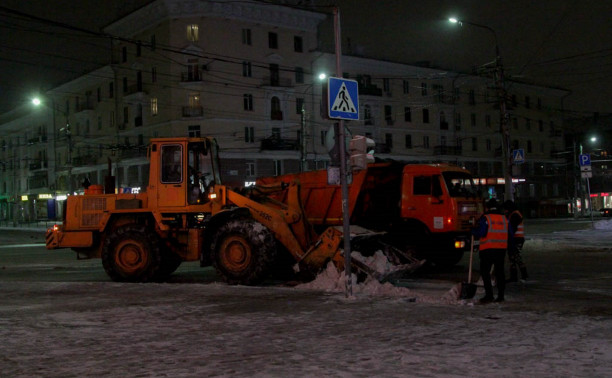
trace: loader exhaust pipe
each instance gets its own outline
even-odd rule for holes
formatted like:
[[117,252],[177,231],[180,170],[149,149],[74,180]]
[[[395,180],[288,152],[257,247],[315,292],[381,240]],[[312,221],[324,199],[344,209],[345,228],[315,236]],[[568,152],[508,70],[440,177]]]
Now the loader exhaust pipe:
[[110,157],[108,157],[108,173],[105,177],[104,193],[107,194],[115,194],[115,176],[112,175],[112,162]]

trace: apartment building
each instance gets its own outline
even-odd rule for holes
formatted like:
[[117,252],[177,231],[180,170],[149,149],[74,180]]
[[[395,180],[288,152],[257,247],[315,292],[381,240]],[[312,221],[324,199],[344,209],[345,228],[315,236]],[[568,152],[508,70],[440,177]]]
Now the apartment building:
[[[110,64],[49,91],[37,112],[26,106],[2,119],[0,198],[3,219],[15,219],[23,206],[33,208],[20,218],[44,217],[44,208],[57,208],[47,214],[60,213],[62,197],[80,189],[83,179],[102,184],[110,166],[121,191],[144,190],[149,179],[145,147],[152,136],[213,136],[220,145],[222,180],[229,185],[243,186],[259,177],[327,167],[329,160],[329,131],[334,123],[322,116],[322,73],[335,76],[335,55],[318,50],[318,27],[328,14],[261,3],[158,0],[109,25],[104,31],[113,37]],[[446,162],[464,166],[473,172],[485,190],[498,197],[503,193],[499,93],[492,78],[354,56],[343,56],[341,75],[359,81],[360,120],[345,122],[352,135],[366,135],[376,140],[376,157],[411,162]],[[566,91],[508,82],[509,131],[513,149],[524,149],[525,162],[514,169],[516,198],[524,202],[563,196],[564,190],[554,178],[563,163],[554,153],[563,146],[561,100]]]

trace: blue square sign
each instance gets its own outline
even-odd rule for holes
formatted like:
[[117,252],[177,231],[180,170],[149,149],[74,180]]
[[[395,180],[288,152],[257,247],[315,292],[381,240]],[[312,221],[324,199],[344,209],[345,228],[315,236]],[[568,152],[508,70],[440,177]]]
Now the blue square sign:
[[359,120],[359,109],[358,86],[357,81],[348,79],[340,78],[330,77],[328,81],[328,114],[329,118],[351,120]]

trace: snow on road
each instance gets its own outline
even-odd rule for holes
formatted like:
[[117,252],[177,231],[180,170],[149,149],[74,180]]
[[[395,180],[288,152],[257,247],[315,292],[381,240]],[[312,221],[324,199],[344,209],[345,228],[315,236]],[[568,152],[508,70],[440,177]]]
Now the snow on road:
[[550,250],[562,248],[593,248],[607,250],[612,250],[612,218],[605,220],[599,220],[594,222],[592,227],[583,230],[571,231],[560,231],[549,233],[533,234],[529,234],[528,228],[526,228],[526,240],[525,247],[528,252],[536,252],[539,250]]
[[[612,318],[601,315],[593,316],[521,309],[518,303],[493,304],[485,306],[455,300],[451,291],[434,296],[430,293],[373,282],[356,285],[353,298],[346,298],[343,292],[344,282],[335,269],[327,269],[313,282],[293,288],[275,287],[248,287],[194,283],[135,284],[104,282],[0,282],[0,372],[6,377],[72,377],[95,376],[198,377],[207,376],[230,377],[358,377],[383,376],[458,377],[521,376],[612,377]],[[528,253],[580,247],[611,248],[612,220],[603,220],[592,230],[529,235],[525,248]]]

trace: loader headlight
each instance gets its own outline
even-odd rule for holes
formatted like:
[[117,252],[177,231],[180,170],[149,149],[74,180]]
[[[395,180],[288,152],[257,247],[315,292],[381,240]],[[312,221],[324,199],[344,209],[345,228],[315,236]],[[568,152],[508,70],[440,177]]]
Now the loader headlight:
[[455,241],[454,245],[456,249],[461,249],[465,247],[466,243],[465,241]]

